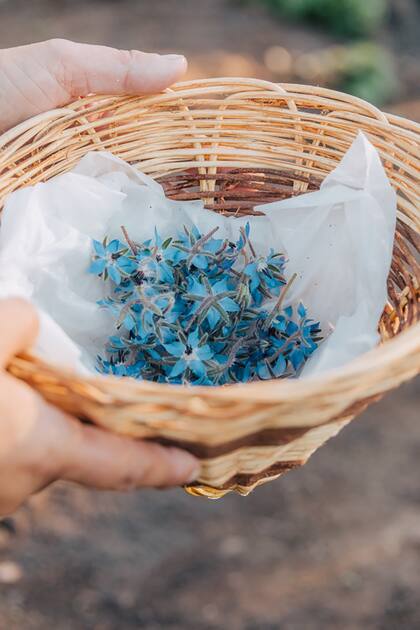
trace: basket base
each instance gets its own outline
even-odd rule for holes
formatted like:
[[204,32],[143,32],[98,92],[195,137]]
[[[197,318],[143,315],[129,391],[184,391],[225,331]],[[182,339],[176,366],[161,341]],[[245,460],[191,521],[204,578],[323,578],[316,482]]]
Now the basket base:
[[221,498],[233,490],[243,496],[247,496],[258,486],[278,478],[293,469],[298,468],[305,464],[313,453],[335,435],[354,418],[353,414],[307,431],[304,435],[282,447],[283,453],[279,453],[279,459],[267,467],[252,473],[248,472],[240,472],[235,474],[222,483],[213,486],[208,483],[198,481],[184,487],[185,491],[191,495],[215,499]]
[[185,491],[192,496],[198,496],[213,499],[217,499],[221,498],[231,491],[234,491],[243,496],[247,496],[258,486],[262,484],[276,479],[289,471],[302,465],[304,461],[294,461],[292,462],[278,462],[257,474],[252,475],[246,474],[237,474],[222,486],[218,488],[203,484],[197,483],[184,486]]
[[280,473],[280,474],[265,478],[258,481],[251,486],[242,486],[238,485],[225,489],[216,488],[204,485],[188,486],[184,486],[184,490],[189,494],[196,497],[206,498],[211,500],[215,500],[223,498],[227,494],[233,491],[242,496],[248,496],[256,487],[265,483],[276,479],[285,473]]

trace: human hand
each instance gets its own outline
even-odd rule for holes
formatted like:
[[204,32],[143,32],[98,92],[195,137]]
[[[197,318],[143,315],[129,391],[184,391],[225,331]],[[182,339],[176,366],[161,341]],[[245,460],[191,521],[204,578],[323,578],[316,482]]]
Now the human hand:
[[117,94],[136,94],[156,92],[168,87],[185,73],[187,66],[185,57],[178,55],[161,55],[132,51],[118,50],[103,46],[83,44],[58,39],[9,49],[0,50],[0,133],[20,122],[37,114],[66,104],[80,96],[84,96],[90,93]]
[[48,404],[30,387],[7,373],[5,368],[12,357],[32,345],[37,335],[38,321],[34,309],[21,299],[0,300],[0,517],[11,513],[30,496],[58,479],[73,481],[97,489],[125,490],[143,487],[163,487],[180,485],[194,479],[198,474],[198,462],[190,454],[174,448],[165,448],[159,445],[118,436],[96,427],[85,425]]

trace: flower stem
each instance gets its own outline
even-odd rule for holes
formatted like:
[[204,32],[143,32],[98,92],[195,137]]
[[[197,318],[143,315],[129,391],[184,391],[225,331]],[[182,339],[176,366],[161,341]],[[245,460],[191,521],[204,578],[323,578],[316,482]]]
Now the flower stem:
[[280,311],[286,295],[293,283],[297,277],[297,273],[294,273],[288,282],[283,288],[277,301],[269,316],[264,324],[264,329],[267,330],[270,326],[275,317]]
[[134,255],[136,255],[138,251],[138,249],[134,242],[131,239],[128,234],[127,230],[125,226],[121,226],[121,229],[125,239],[131,250]]

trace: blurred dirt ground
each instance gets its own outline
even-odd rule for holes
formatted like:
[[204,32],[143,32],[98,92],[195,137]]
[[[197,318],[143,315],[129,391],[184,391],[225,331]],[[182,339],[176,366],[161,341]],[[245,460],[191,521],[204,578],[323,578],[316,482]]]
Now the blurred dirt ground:
[[[305,467],[259,489],[247,498],[230,495],[217,503],[189,497],[181,491],[139,493],[127,495],[101,494],[62,484],[36,498],[13,519],[0,523],[0,630],[121,630],[170,628],[174,630],[416,630],[420,625],[420,388],[418,380],[385,397],[316,454]],[[325,34],[273,20],[264,10],[249,6],[241,9],[229,0],[88,0],[0,0],[0,46],[5,47],[53,37],[63,37],[124,47],[187,53],[191,60],[189,76],[250,75],[279,79],[266,64],[267,47],[280,45],[292,51],[309,51],[328,45],[332,40]],[[402,92],[403,103],[392,103],[392,110],[420,119],[419,85],[408,85]],[[404,37],[393,32],[390,42],[402,56],[418,52],[418,40],[409,28]]]
[[170,628],[176,630],[415,630],[420,627],[420,466],[419,388],[413,382],[376,405],[317,453],[305,467],[257,490],[246,499],[232,494],[217,502],[189,497],[180,490],[119,495],[95,493],[64,485],[39,497],[15,518],[16,533],[8,521],[0,531],[0,603],[2,630],[118,630]]

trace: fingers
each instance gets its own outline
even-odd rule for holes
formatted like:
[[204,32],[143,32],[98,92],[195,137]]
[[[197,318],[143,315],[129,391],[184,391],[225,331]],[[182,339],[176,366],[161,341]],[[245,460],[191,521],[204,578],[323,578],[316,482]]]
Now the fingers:
[[81,425],[77,422],[75,435],[68,445],[61,477],[68,480],[99,489],[125,490],[143,487],[159,487],[178,486],[192,481],[199,475],[199,462],[189,453],[173,448],[165,448],[157,444],[139,441],[115,435],[94,427]]
[[32,494],[37,492],[57,478],[61,463],[60,452],[71,434],[67,417],[58,411],[52,416],[48,413],[50,408],[37,393],[24,383],[5,373],[0,373],[0,515],[11,513]]
[[[1,398],[12,403],[7,415],[13,417],[13,405],[19,399],[18,415],[21,420],[16,427],[15,443],[19,445],[19,458],[26,449],[29,454],[27,460],[31,465],[25,476],[34,490],[59,477],[78,482],[96,488],[121,490],[142,487],[162,487],[182,485],[195,479],[199,471],[199,465],[196,459],[186,452],[172,448],[164,448],[157,444],[141,442],[111,434],[94,427],[86,426],[41,401],[28,387],[9,398],[5,390]],[[12,356],[33,344],[38,331],[38,322],[36,313],[32,306],[23,300],[17,299],[0,300],[0,366],[6,366]],[[0,384],[5,389],[14,385],[14,380],[4,375]],[[22,396],[27,391],[29,396]],[[31,435],[36,437],[28,439]]]
[[34,307],[24,300],[19,298],[0,300],[0,367],[6,367],[12,357],[31,346],[34,342],[38,333],[38,318]]
[[65,105],[75,98],[93,93],[100,94],[141,94],[161,91],[182,77],[187,67],[186,59],[181,55],[161,55],[115,49],[103,46],[83,44],[58,39],[40,43],[0,50],[0,132],[36,114]]
[[56,61],[52,66],[56,79],[65,90],[70,97],[83,96],[90,93],[123,94],[140,94],[160,91],[178,80],[186,72],[187,64],[185,57],[178,55],[162,55],[146,53],[135,50],[130,51],[113,49],[109,47],[76,43],[64,40],[53,40],[44,44],[50,50],[51,58]]

